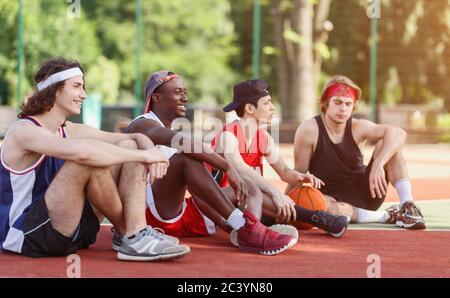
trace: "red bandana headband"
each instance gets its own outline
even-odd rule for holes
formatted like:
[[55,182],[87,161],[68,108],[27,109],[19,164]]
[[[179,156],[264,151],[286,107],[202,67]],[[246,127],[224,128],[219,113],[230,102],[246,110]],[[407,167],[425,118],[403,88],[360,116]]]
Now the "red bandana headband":
[[324,92],[324,93],[322,97],[322,102],[334,96],[340,96],[344,97],[351,98],[356,102],[357,98],[357,91],[353,88],[345,84],[341,83],[337,83],[330,85]]
[[[172,74],[170,75],[164,76],[164,77],[156,79],[156,82],[154,82],[154,86],[155,85],[152,92],[158,87],[164,83],[176,78],[180,77],[176,74]],[[144,111],[144,113],[146,113],[150,112],[151,109],[150,108],[151,97],[147,100],[146,105]]]

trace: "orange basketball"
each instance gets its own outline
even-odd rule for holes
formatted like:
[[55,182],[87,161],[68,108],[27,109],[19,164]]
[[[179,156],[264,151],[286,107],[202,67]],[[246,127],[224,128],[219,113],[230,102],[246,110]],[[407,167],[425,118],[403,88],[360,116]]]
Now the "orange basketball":
[[[297,187],[291,190],[288,195],[295,203],[301,207],[312,210],[316,210],[325,211],[327,210],[327,205],[322,193],[318,190],[309,186],[300,186],[302,187]],[[303,222],[299,222],[297,221],[293,223],[298,229],[307,230],[313,228],[313,226]]]

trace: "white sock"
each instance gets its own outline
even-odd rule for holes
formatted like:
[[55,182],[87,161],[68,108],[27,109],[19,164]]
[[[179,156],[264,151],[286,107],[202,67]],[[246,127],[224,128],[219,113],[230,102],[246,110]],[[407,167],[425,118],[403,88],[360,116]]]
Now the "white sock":
[[240,210],[236,208],[230,215],[227,220],[227,222],[233,229],[238,230],[245,224],[245,220],[243,216],[243,212]]
[[387,211],[383,210],[384,211],[372,211],[364,209],[358,208],[356,208],[357,212],[357,218],[356,222],[359,223],[385,223],[389,216]]
[[412,194],[412,189],[410,181],[408,178],[403,178],[398,180],[397,180],[394,185],[396,189],[399,196],[400,202],[400,207],[406,202],[408,201],[413,202],[414,200]]

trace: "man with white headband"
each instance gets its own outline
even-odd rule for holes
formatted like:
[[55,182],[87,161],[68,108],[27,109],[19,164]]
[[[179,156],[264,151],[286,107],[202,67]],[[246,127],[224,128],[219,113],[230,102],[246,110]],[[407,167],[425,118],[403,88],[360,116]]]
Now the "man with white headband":
[[[364,223],[373,222],[395,224],[399,227],[410,229],[425,229],[425,222],[419,209],[414,203],[406,164],[401,151],[406,139],[406,133],[400,128],[379,124],[366,120],[352,118],[352,113],[361,94],[361,90],[348,78],[344,76],[333,76],[325,86],[320,102],[322,114],[304,122],[296,131],[294,145],[295,170],[303,172],[309,171],[316,176],[323,180],[325,184],[321,189],[327,200],[328,212],[351,217],[351,222]],[[392,207],[386,210],[377,211],[385,199],[389,181],[393,184],[396,189],[400,199],[400,205]],[[365,166],[359,146],[364,144],[367,140],[377,142],[369,164]],[[289,185],[287,191],[291,189],[293,185]]]
[[80,114],[81,105],[86,96],[82,68],[78,62],[61,59],[53,59],[42,64],[36,72],[35,79],[38,91],[22,105],[18,120],[9,128],[0,151],[0,244],[2,249],[31,257],[44,257],[69,255],[94,243],[102,221],[105,216],[124,237],[118,250],[117,259],[133,261],[147,261],[176,258],[190,253],[189,247],[179,244],[178,239],[164,235],[147,226],[144,213],[146,185],[148,179],[153,180],[163,177],[167,172],[168,161],[147,136],[139,134],[108,133],[85,125],[72,123],[65,120],[70,116]]

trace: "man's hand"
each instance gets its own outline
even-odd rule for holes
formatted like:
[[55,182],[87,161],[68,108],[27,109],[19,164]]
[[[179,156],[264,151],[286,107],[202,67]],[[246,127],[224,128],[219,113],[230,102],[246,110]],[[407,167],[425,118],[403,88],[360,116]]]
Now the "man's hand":
[[276,219],[278,223],[288,223],[292,221],[296,220],[296,211],[294,207],[295,205],[294,201],[291,199],[286,195],[276,190],[271,195],[271,197],[274,203],[277,208],[277,217]]
[[383,167],[383,166],[373,163],[369,178],[369,185],[372,198],[377,198],[377,197],[381,199],[386,194],[388,186],[388,184],[385,177],[385,171]]
[[161,151],[154,147],[150,148],[152,149],[145,150],[145,155],[146,157],[144,170],[143,175],[143,180],[151,184],[157,179],[161,178],[167,173],[167,169],[169,165],[169,161]]
[[289,170],[285,175],[283,180],[288,183],[295,186],[304,183],[311,183],[314,188],[319,189],[321,188],[321,186],[325,185],[323,181],[313,175],[308,173],[304,174],[294,170]]
[[229,183],[235,192],[236,196],[238,200],[238,206],[244,206],[246,209],[248,205],[248,192],[247,187],[244,180],[239,174],[234,167],[230,165],[230,166],[227,172],[228,180]]

